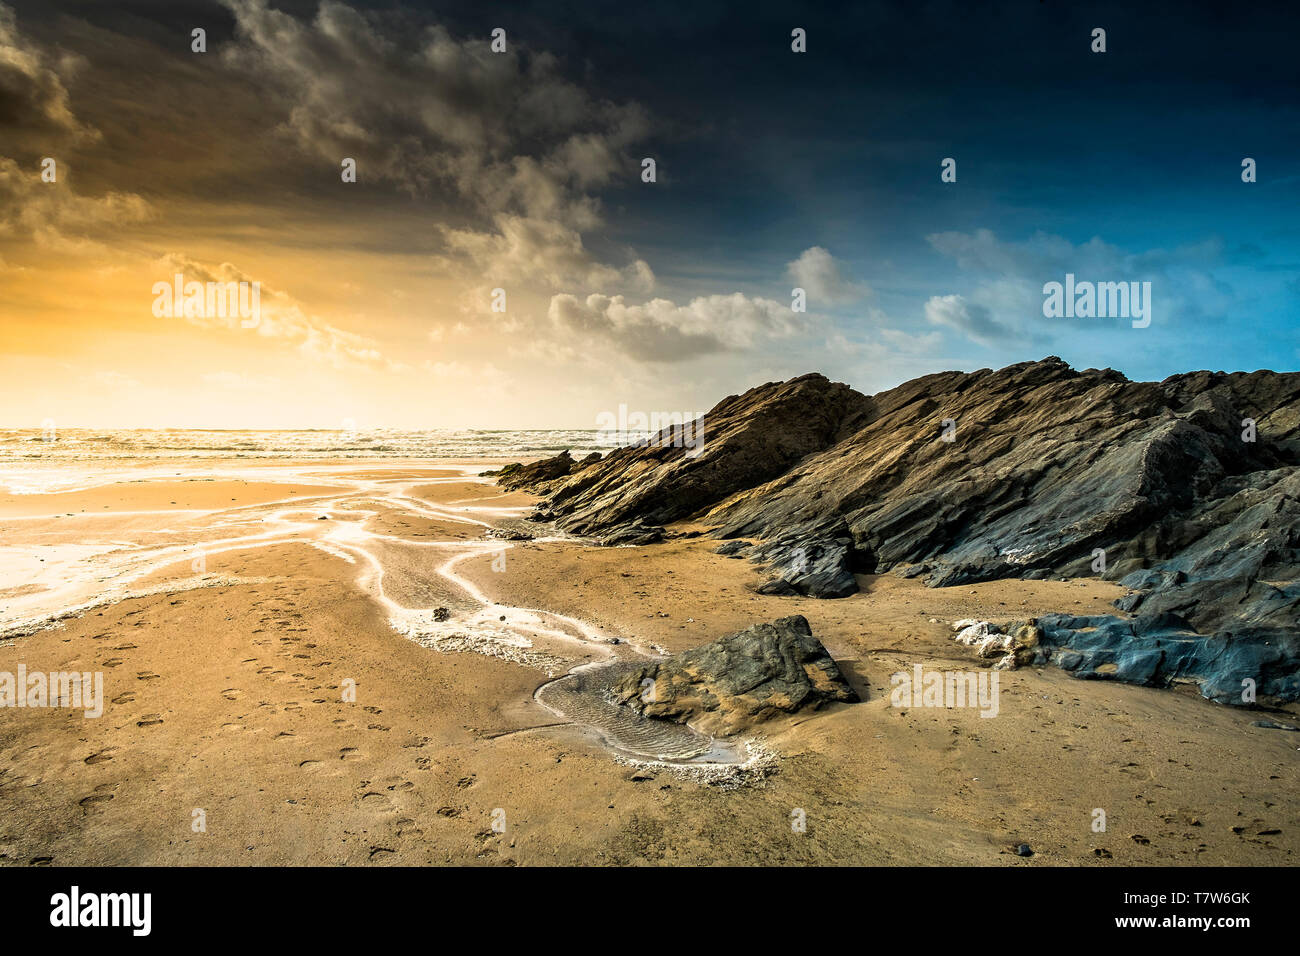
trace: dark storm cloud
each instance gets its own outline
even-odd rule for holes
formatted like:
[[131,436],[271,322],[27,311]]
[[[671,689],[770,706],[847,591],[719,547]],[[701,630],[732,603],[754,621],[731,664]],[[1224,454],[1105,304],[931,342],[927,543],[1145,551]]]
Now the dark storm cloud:
[[75,55],[41,50],[20,33],[14,11],[0,4],[0,127],[5,133],[6,146],[11,149],[31,150],[96,139],[98,132],[78,119],[72,111],[65,79],[74,75],[83,64]]

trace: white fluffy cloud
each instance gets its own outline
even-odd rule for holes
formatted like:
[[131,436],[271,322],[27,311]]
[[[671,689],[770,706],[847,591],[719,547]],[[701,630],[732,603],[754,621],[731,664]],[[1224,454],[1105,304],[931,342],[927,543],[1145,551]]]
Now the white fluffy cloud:
[[748,348],[763,340],[791,336],[806,328],[801,316],[793,312],[787,303],[737,293],[699,297],[682,306],[666,299],[654,299],[640,305],[629,305],[623,296],[588,295],[584,301],[570,294],[554,295],[547,314],[556,327],[612,345],[620,351],[642,361],[673,362],[709,354]]
[[803,288],[808,296],[809,305],[813,308],[849,304],[860,300],[870,295],[871,290],[866,284],[847,281],[842,275],[840,263],[824,247],[814,246],[806,250],[795,260],[787,264],[787,272],[799,288]]

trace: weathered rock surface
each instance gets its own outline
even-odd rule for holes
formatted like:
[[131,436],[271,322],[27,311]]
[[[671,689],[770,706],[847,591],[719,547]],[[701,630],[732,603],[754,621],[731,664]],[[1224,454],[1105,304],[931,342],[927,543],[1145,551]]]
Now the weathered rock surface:
[[631,522],[615,528],[597,538],[597,544],[606,547],[649,544],[664,540],[666,530],[660,526],[645,525],[639,522]]
[[691,724],[697,730],[720,736],[736,733],[777,715],[820,706],[832,701],[853,702],[859,699],[802,616],[793,616],[754,626],[662,661],[628,671],[614,687],[615,701],[647,716]]
[[859,590],[851,565],[851,548],[849,539],[816,539],[795,537],[781,539],[753,548],[749,554],[752,559],[766,564],[772,576],[757,587],[758,594],[801,595],[829,598],[845,597]]
[[550,459],[521,467],[498,481],[549,496],[541,512],[571,534],[595,535],[634,521],[656,526],[695,515],[735,492],[775,478],[810,453],[827,448],[865,422],[869,400],[844,384],[833,383],[820,374],[809,374],[784,383],[770,383],[723,400],[704,416],[703,426],[671,426],[647,443],[615,450],[598,461],[574,470],[572,460]]
[[[723,537],[850,537],[857,567],[876,573],[925,563],[928,584],[943,585],[1031,574],[1065,576],[1091,573],[1094,547],[1106,549],[1108,577],[1117,577],[1171,558],[1199,543],[1180,563],[1209,568],[1224,537],[1242,545],[1270,517],[1259,512],[1279,509],[1294,520],[1300,459],[1300,374],[1255,373],[1223,376],[1195,373],[1158,383],[1132,383],[1113,370],[1077,372],[1056,358],[999,370],[926,376],[873,397],[873,420],[844,441],[808,458],[779,478],[724,501],[707,516]],[[1276,520],[1268,540],[1250,549],[1257,570],[1275,556],[1294,564],[1295,543]],[[1241,441],[1243,417],[1258,421],[1257,442]],[[953,422],[952,441],[944,441],[943,421]]]
[[533,535],[526,531],[515,528],[510,528],[490,528],[484,533],[488,537],[502,540],[517,541],[526,541],[533,540]]
[[974,648],[977,655],[984,659],[996,659],[995,669],[1012,669],[1040,661],[1039,650],[1043,640],[1043,633],[1036,620],[1016,622],[1004,628],[986,621],[967,619],[954,622],[955,642]]
[[717,547],[714,551],[714,553],[730,557],[738,558],[743,557],[743,553],[752,546],[752,542],[740,539],[734,539],[725,542]]
[[601,454],[593,452],[580,461],[574,460],[566,449],[554,457],[525,464],[517,463],[509,464],[498,470],[481,472],[482,476],[496,477],[498,484],[510,490],[525,489],[539,493],[546,491],[552,484],[600,460]]
[[745,554],[770,568],[765,592],[839,598],[856,590],[855,574],[892,572],[941,586],[1011,577],[1033,579],[1099,574],[1131,588],[1114,617],[1091,622],[1065,617],[1040,622],[1048,645],[1063,649],[1054,662],[1097,661],[1068,668],[1074,673],[1153,683],[1193,679],[1214,699],[1240,698],[1240,680],[1255,679],[1263,696],[1300,697],[1294,641],[1300,621],[1300,373],[1186,373],[1158,382],[1133,382],[1111,369],[1076,371],[1056,357],[995,370],[926,375],[869,398],[815,375],[729,397],[705,417],[704,448],[692,458],[683,448],[643,447],[619,450],[586,467],[531,487],[549,495],[540,512],[579,534],[638,523],[656,525],[691,516],[712,526],[717,538],[758,540]]

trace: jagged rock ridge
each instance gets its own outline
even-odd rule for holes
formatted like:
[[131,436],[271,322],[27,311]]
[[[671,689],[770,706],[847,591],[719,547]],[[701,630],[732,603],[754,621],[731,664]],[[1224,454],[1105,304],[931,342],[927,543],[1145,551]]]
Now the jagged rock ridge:
[[[1076,371],[1056,357],[1000,369],[926,375],[869,398],[817,375],[765,385],[725,400],[705,417],[704,448],[690,457],[661,432],[660,444],[620,450],[528,488],[549,495],[539,514],[578,534],[608,533],[624,525],[656,525],[686,517],[704,519],[717,537],[759,539],[745,554],[773,569],[764,591],[838,597],[858,589],[853,573],[896,572],[940,586],[1010,577],[1102,575],[1132,588],[1119,609],[1136,616],[1084,622],[1063,616],[1041,622],[1048,645],[1079,649],[1087,675],[1137,674],[1141,668],[1110,668],[1108,657],[1134,658],[1084,634],[1109,633],[1111,642],[1163,640],[1165,653],[1142,682],[1165,683],[1192,675],[1208,696],[1231,701],[1243,677],[1258,681],[1260,694],[1295,700],[1298,694],[1294,646],[1300,614],[1300,373],[1188,373],[1157,382],[1132,382],[1113,369]],[[1232,642],[1231,653],[1205,639],[1214,636]]]

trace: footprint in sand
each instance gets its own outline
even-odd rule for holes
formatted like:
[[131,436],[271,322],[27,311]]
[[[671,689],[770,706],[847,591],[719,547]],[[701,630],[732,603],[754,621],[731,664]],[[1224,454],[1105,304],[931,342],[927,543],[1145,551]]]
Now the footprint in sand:
[[243,697],[244,693],[242,690],[234,688],[229,688],[222,691],[221,694],[224,698],[230,701],[234,701]]
[[156,679],[161,679],[161,675],[148,671],[142,671],[137,673],[137,677],[139,680],[148,681]]
[[300,762],[298,768],[310,771],[317,769],[321,764],[320,760],[308,759]]
[[102,667],[115,667],[120,665],[123,663],[123,659],[119,658],[112,658],[102,662]]
[[395,854],[396,851],[387,847],[378,846],[370,848],[369,860],[374,861],[378,858],[382,859],[391,854]]
[[391,801],[385,794],[374,791],[369,791],[361,796],[361,803],[365,806],[378,809],[391,809]]
[[103,808],[98,805],[113,799],[113,794],[97,793],[85,797],[80,800],[79,804],[87,815]]
[[90,765],[112,760],[115,753],[118,752],[118,748],[110,747],[103,750],[92,754],[84,758],[84,763]]
[[344,760],[355,759],[362,759],[363,756],[357,748],[349,747],[345,747],[340,750],[340,759]]
[[408,818],[404,818],[396,821],[397,835],[400,838],[408,836],[421,837],[424,831],[418,826],[414,820]]
[[134,692],[130,692],[128,691],[112,699],[112,703],[120,705],[134,702],[136,698]]
[[145,714],[137,722],[137,726],[142,727],[158,725],[162,724],[164,721],[161,715],[157,714]]

